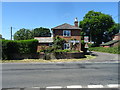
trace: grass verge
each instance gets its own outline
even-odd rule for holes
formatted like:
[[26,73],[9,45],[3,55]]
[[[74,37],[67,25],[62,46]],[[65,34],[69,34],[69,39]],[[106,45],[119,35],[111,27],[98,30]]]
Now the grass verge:
[[101,47],[92,47],[88,49],[91,51],[95,51],[108,53],[116,54],[120,54],[120,46],[115,46],[117,47],[107,47],[109,48]]
[[16,60],[1,60],[0,63],[29,63],[34,62],[43,63],[56,62],[75,62],[83,60],[90,60],[96,58],[96,56],[86,55],[85,54],[86,58],[76,59],[58,59],[50,60],[36,59],[30,59]]

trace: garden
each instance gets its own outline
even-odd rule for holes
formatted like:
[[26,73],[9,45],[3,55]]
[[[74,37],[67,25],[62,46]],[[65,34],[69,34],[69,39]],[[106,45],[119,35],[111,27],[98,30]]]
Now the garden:
[[95,56],[85,55],[83,52],[72,49],[68,50],[63,50],[63,47],[65,40],[61,38],[58,36],[54,38],[54,41],[52,46],[46,49],[43,49],[37,52],[37,50],[38,40],[33,39],[29,40],[2,40],[2,62],[57,62],[61,61],[59,62],[75,61],[90,59],[95,58]]

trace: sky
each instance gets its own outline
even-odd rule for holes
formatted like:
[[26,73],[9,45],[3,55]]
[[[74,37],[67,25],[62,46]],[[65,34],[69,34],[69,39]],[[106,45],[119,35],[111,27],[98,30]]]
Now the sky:
[[52,28],[62,24],[67,23],[73,25],[74,25],[74,20],[77,16],[78,20],[78,21],[82,21],[86,13],[88,13],[88,11],[93,10],[98,12],[102,12],[102,13],[111,15],[115,22],[118,23],[118,2],[2,2],[2,34],[3,38],[8,39],[12,38],[10,37],[10,28],[12,25],[13,29],[13,36],[15,32],[22,28],[30,29],[31,30],[35,28],[43,27],[51,29]]

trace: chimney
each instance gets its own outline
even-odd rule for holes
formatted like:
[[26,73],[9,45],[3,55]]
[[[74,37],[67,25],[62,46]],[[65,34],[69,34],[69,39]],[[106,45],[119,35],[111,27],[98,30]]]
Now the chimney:
[[75,26],[78,27],[78,20],[76,16],[74,23]]

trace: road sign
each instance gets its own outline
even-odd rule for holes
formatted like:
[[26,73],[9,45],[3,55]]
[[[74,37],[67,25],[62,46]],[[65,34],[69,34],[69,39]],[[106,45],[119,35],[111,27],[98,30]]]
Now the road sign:
[[85,48],[89,48],[88,44],[86,42],[85,47]]
[[89,38],[88,36],[84,36],[84,42],[87,43]]

